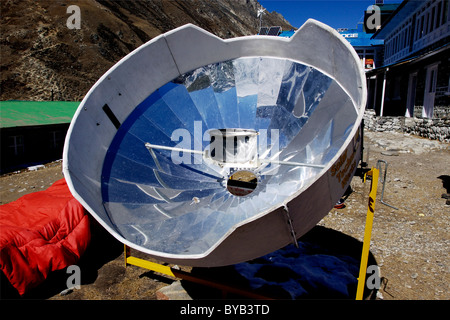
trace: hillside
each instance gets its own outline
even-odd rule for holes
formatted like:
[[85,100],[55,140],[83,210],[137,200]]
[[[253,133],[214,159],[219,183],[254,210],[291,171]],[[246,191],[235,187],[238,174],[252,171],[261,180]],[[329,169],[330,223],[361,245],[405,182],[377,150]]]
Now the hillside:
[[[187,23],[192,23],[222,38],[256,34],[260,25],[256,13],[260,5],[256,0],[112,0],[1,0],[1,25],[0,44],[1,66],[1,87],[0,100],[18,99],[23,100],[66,100],[79,101],[100,76],[121,58],[136,48],[160,34]],[[263,25],[280,25],[285,31],[293,28],[280,14],[273,12],[264,15]],[[80,9],[80,29],[69,29],[66,23],[73,12],[67,12],[68,5],[77,5]]]

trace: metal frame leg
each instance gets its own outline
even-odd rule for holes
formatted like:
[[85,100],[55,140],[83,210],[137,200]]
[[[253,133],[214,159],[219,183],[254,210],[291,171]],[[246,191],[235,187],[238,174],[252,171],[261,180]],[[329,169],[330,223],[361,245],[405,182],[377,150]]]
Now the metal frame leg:
[[392,208],[396,210],[398,210],[398,208],[385,202],[384,201],[384,193],[386,181],[387,171],[388,167],[388,163],[384,160],[378,160],[377,163],[377,168],[381,173],[381,163],[384,163],[385,165],[384,174],[381,181],[382,185],[382,191],[380,201],[383,204]]

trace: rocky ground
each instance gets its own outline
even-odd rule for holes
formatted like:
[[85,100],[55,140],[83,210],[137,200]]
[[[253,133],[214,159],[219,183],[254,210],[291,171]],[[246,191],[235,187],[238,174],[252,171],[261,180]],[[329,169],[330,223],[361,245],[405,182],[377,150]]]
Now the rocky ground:
[[[372,235],[371,250],[384,280],[377,299],[394,300],[450,300],[449,285],[450,281],[449,242],[450,207],[440,195],[450,192],[450,148],[448,144],[393,132],[389,133],[365,132],[366,146],[364,154],[370,167],[376,166],[379,159],[388,163],[383,201],[391,206],[380,203],[382,184],[379,184]],[[67,275],[64,270],[52,273],[46,282],[28,294],[23,298],[52,299],[151,299],[164,298],[159,289],[169,287],[173,280],[134,266],[124,267],[123,246],[93,222],[92,227],[92,240],[89,248],[78,264],[82,272],[82,284],[81,289],[61,295],[66,286]],[[352,191],[348,196],[343,209],[333,209],[319,224],[320,231],[327,230],[337,232],[343,237],[351,238],[360,244],[363,239],[370,182],[363,183],[362,179],[355,176],[351,183]],[[0,200],[2,204],[12,201],[27,193],[43,190],[62,177],[60,162],[55,162],[37,170],[8,174],[0,177]],[[193,298],[212,298],[208,291],[197,292],[192,288],[186,291]],[[18,297],[7,285],[2,277],[2,297]],[[382,163],[382,177],[385,170],[385,163]]]

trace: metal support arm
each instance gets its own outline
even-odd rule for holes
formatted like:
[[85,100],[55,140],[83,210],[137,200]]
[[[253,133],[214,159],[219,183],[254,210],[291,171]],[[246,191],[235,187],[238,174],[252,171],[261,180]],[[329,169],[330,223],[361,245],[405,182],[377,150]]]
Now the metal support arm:
[[[304,167],[321,168],[319,169],[326,167],[324,166],[326,165],[305,163],[289,161],[282,161],[271,159],[258,159],[258,163],[261,164],[277,164],[281,165],[300,166]],[[145,143],[145,147],[149,150],[154,149],[158,149],[179,152],[183,152],[203,155],[203,157],[207,157],[207,152],[203,151],[173,147],[172,147],[157,145],[149,143]]]

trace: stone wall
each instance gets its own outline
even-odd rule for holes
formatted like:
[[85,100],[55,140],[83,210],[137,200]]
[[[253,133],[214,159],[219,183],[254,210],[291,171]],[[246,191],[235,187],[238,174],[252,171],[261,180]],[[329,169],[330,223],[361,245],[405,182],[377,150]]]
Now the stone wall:
[[438,140],[444,142],[450,143],[450,118],[447,113],[443,113],[441,118],[432,119],[415,117],[391,117],[387,116],[381,117],[376,115],[374,110],[369,109],[365,111],[364,120],[365,130],[380,132],[389,131],[394,131],[406,133],[423,137],[433,140]]

